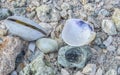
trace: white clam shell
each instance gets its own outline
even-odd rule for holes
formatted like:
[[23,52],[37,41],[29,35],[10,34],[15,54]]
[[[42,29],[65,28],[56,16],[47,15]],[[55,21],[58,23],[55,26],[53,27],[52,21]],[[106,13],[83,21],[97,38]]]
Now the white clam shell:
[[94,31],[92,26],[89,26],[91,25],[87,23],[82,20],[78,19],[70,19],[68,20],[67,20],[62,32],[62,37],[64,41],[65,42],[69,45],[74,46],[82,46],[90,43],[95,37],[96,33]]
[[[9,18],[5,20],[4,23],[5,23],[7,28],[8,28],[10,33],[12,34],[20,37],[27,41],[33,41],[39,39],[37,38],[45,37],[47,35],[47,31],[39,25],[31,20],[21,16],[10,16],[12,17],[7,17]],[[26,24],[28,25],[24,25],[24,23]],[[42,31],[37,31],[40,30]],[[21,22],[23,23],[20,23]]]

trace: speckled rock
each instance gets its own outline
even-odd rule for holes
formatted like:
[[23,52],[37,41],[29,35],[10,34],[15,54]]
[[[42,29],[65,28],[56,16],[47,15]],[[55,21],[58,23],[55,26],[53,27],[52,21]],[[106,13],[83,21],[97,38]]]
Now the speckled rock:
[[20,70],[19,75],[56,75],[53,73],[53,69],[50,67],[46,66],[43,60],[44,56],[44,54],[42,53],[28,65],[21,71]]
[[3,75],[7,75],[12,71],[14,70],[15,66],[15,61],[17,56],[21,51],[21,49],[23,45],[22,46],[22,42],[19,38],[15,38],[7,36],[8,37],[2,37],[3,41],[2,45],[1,43],[0,46],[0,62],[1,60],[0,65],[0,74]]
[[40,21],[44,22],[48,22],[52,21],[53,22],[61,20],[60,19],[60,14],[58,10],[53,8],[51,7],[53,6],[43,4],[43,5],[40,6],[36,8],[37,15]]
[[72,68],[72,67],[83,68],[85,65],[87,60],[90,59],[91,55],[90,48],[88,46],[76,47],[67,46],[60,48],[60,49],[58,53],[58,63],[65,67]]
[[82,72],[84,74],[91,75],[95,75],[96,69],[96,67],[97,69],[96,64],[87,64],[84,68]]
[[113,20],[116,26],[118,31],[120,31],[120,16],[119,18],[120,14],[120,9],[116,8],[112,16],[112,20]]
[[100,67],[96,72],[96,75],[103,75],[103,71]]
[[116,70],[112,69],[111,69],[107,71],[105,75],[117,75],[117,74]]
[[113,20],[104,19],[102,22],[102,27],[103,31],[107,33],[109,35],[113,35],[117,34],[116,28],[113,22],[111,21]]
[[53,52],[58,50],[58,44],[56,40],[48,38],[41,38],[43,39],[38,39],[36,42],[37,47],[43,52],[46,53]]
[[51,6],[46,5],[42,5],[36,8],[37,15],[40,21],[46,22],[50,21],[50,17],[48,13],[50,13],[51,8],[49,7]]
[[7,18],[7,17],[12,15],[11,11],[5,8],[0,8],[0,20],[3,20]]

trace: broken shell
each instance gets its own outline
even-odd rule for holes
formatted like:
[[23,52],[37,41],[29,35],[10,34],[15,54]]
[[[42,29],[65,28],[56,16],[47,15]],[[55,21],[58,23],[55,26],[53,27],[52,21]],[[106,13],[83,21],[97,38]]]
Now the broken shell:
[[83,68],[88,60],[89,60],[91,56],[90,47],[88,46],[74,47],[70,46],[66,46],[61,48],[60,49],[58,53],[58,63],[65,67],[72,68],[72,67]]
[[10,16],[12,17],[8,17],[4,22],[5,23],[7,28],[8,28],[10,33],[12,34],[20,37],[27,41],[31,41],[36,40],[39,38],[44,37],[47,35],[48,35],[46,30],[36,23],[31,20],[21,16]]
[[67,20],[67,21],[63,29],[62,33],[62,37],[64,41],[68,44],[72,46],[82,46],[88,44],[92,41],[94,40],[96,33],[95,34],[94,30],[92,26],[89,26],[91,25],[87,23],[82,20],[78,19],[71,19]]

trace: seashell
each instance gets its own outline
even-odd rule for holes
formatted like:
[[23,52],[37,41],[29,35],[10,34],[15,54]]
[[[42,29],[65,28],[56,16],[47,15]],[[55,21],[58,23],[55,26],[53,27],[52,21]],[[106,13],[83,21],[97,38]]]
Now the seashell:
[[93,27],[89,24],[83,21],[84,20],[76,19],[70,19],[68,20],[67,20],[62,32],[62,38],[64,41],[65,42],[69,45],[74,46],[82,46],[88,44],[92,41],[94,40],[96,33],[94,31]]
[[46,30],[36,23],[31,20],[21,16],[10,16],[12,17],[8,17],[4,22],[6,25],[6,26],[11,34],[18,36],[27,41],[33,41],[38,39],[39,38],[44,37],[48,35]]
[[90,47],[88,46],[75,47],[71,46],[67,46],[60,48],[60,49],[58,53],[58,63],[65,67],[72,68],[72,67],[83,68],[88,60],[89,60],[91,56]]

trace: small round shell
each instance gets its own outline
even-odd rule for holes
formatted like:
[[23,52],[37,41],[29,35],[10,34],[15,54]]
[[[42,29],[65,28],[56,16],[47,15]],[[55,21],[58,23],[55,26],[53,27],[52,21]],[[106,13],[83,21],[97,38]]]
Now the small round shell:
[[87,23],[82,20],[78,19],[71,19],[67,20],[62,32],[62,37],[64,41],[65,42],[69,45],[74,46],[82,46],[90,43],[95,37],[96,33],[95,33],[93,28],[94,27],[90,26],[91,25]]

